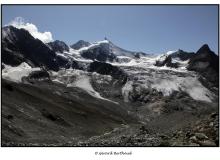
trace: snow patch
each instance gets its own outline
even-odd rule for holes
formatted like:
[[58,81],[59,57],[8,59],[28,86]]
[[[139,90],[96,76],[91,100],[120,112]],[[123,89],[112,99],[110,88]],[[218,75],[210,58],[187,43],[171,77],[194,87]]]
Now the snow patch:
[[170,55],[178,51],[179,50],[175,50],[173,51],[169,51],[166,53],[164,54],[169,55]]
[[193,98],[193,99],[198,100],[204,101],[211,102],[212,97],[213,97],[211,92],[201,84],[197,78],[198,77],[181,77],[173,76],[173,77],[165,79],[158,79],[153,81],[153,84],[151,84],[151,88],[153,88],[160,92],[162,92],[164,96],[168,96],[172,94],[174,90],[175,91],[181,91],[185,92]]
[[156,89],[157,91],[162,92],[164,96],[170,96],[168,95],[172,94],[173,91],[179,91],[179,87],[178,84],[172,81],[163,80],[158,83],[155,83],[151,85],[151,87]]
[[174,68],[165,66],[161,66],[161,67],[156,66],[152,65],[154,66],[150,66],[147,68],[158,70],[168,70],[178,72],[188,72],[185,66],[177,68]]
[[57,79],[54,79],[51,81],[56,82],[61,84],[65,84],[64,83]]
[[22,77],[28,76],[32,71],[40,71],[40,68],[36,67],[38,68],[33,68],[26,63],[24,62],[22,63],[18,66],[14,67],[8,65],[4,65],[5,67],[2,71],[2,77],[9,80],[19,83],[20,82],[22,82]]
[[56,52],[56,55],[64,58],[64,59],[68,59],[69,58],[62,53],[60,53]]
[[133,89],[133,85],[132,87],[133,83],[132,81],[129,81],[127,82],[126,83],[123,87],[122,90],[122,94],[124,98],[124,100],[125,102],[129,102],[129,94]]
[[[97,91],[95,91],[90,82],[90,78],[88,75],[89,73],[85,71],[73,69],[68,69],[64,70],[61,70],[56,73],[52,73],[52,77],[50,78],[54,79],[52,81],[65,84],[68,87],[77,87],[82,89],[88,93],[90,95],[96,98],[108,101],[113,103],[118,104],[118,103],[102,97]],[[112,77],[106,77],[109,79]]]
[[125,56],[120,55],[122,56],[117,56],[117,58],[121,59],[125,59],[123,58],[127,59],[131,59],[131,57]]
[[67,87],[73,87],[71,86],[78,87],[84,90],[89,94],[94,97],[99,98],[97,99],[102,99],[107,101],[111,101],[110,102],[118,104],[118,103],[102,97],[98,92],[94,90],[90,82],[90,78],[88,76],[84,75],[85,76],[81,76],[80,79],[79,79],[72,84],[68,84]]
[[102,40],[104,41],[100,41],[93,43],[90,45],[86,47],[83,47],[78,50],[76,50],[80,53],[84,52],[83,51],[95,48],[100,45],[102,44],[106,44],[110,42],[107,40]]
[[150,90],[154,89],[161,93],[165,96],[169,96],[175,92],[175,91],[179,92],[183,92],[187,93],[190,97],[196,100],[211,102],[212,101],[214,96],[213,93],[201,84],[194,72],[184,71],[176,70],[178,71],[170,70],[166,71],[167,69],[168,68],[163,68],[166,70],[152,68],[154,69],[145,68],[145,69],[137,67],[128,67],[130,68],[125,68],[125,71],[131,76],[133,80],[126,83],[122,89],[122,93],[125,102],[129,102],[129,94],[133,92],[133,86],[135,83],[135,86],[141,86],[135,89],[141,89],[139,88]]
[[163,57],[165,55],[160,56],[150,57],[142,57],[139,59],[132,59],[128,62],[124,62],[120,63],[116,62],[107,62],[114,66],[125,67],[129,66],[138,67],[146,69],[150,68],[148,69],[163,70],[169,70],[177,72],[187,72],[186,66],[188,65],[188,60],[186,61],[177,61],[180,63],[180,67],[179,68],[175,68],[164,66],[161,67],[155,66],[156,61],[159,59],[162,60],[160,59],[165,59],[166,57],[167,56]]
[[112,76],[108,75],[102,75],[96,72],[93,72],[91,76],[92,76],[92,79],[94,79],[96,83],[101,84],[109,84],[110,81],[112,81]]
[[71,55],[80,55],[80,52],[79,51],[72,48],[69,48],[69,52],[65,51],[64,53]]

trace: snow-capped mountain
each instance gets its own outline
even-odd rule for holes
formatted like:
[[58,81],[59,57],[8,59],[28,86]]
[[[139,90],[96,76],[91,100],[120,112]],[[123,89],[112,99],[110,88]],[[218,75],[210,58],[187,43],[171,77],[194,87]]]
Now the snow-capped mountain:
[[[148,83],[146,89],[155,88],[159,92],[161,92],[165,95],[169,95],[176,91],[182,91],[188,93],[193,99],[191,92],[182,88],[185,84],[183,84],[188,77],[187,75],[191,75],[198,77],[194,80],[200,78],[190,71],[197,71],[197,74],[203,75],[209,82],[216,86],[217,82],[217,74],[213,74],[218,71],[218,56],[212,52],[207,45],[202,46],[196,53],[189,53],[181,50],[173,51],[168,51],[167,53],[157,56],[151,56],[142,53],[141,56],[136,56],[138,52],[130,52],[115,45],[110,41],[106,39],[102,41],[91,43],[81,40],[71,47],[67,46],[64,42],[56,40],[47,44],[42,43],[37,39],[33,38],[28,32],[23,29],[18,29],[11,26],[3,27],[3,45],[2,60],[3,64],[15,66],[17,64],[26,63],[35,67],[45,67],[54,71],[62,69],[77,69],[89,72],[96,72],[103,75],[109,75],[116,79],[122,76],[123,86],[126,82],[131,85],[134,81],[143,77],[147,80],[142,82],[146,85]],[[158,70],[162,75],[167,75],[166,70],[173,72],[176,77],[179,73],[185,74],[183,79],[179,82],[173,81],[174,85],[171,85],[171,79],[173,74],[164,77],[164,79],[170,79],[166,84],[170,84],[169,89],[168,89],[165,83],[161,84],[155,84],[156,79],[150,82],[146,79],[155,77],[154,74],[159,75]],[[208,92],[209,88],[206,93],[204,91],[204,95],[210,95],[208,102],[211,101],[212,94]],[[206,75],[208,70],[215,78],[210,78]],[[201,96],[200,100],[206,99]],[[134,78],[135,74],[139,75],[135,78]],[[159,89],[157,85],[162,85]],[[124,93],[122,85],[122,94]],[[147,72],[147,76],[143,76]],[[132,83],[128,80],[131,79]],[[154,71],[152,75],[152,70]],[[198,80],[197,84],[199,84]]]
[[[122,96],[127,96],[123,98],[127,101],[129,98],[128,93],[125,93],[125,89],[129,84],[130,92],[133,93],[133,83],[134,83],[143,89],[151,90],[156,89],[158,93],[162,92],[164,96],[170,95],[175,91],[179,91],[187,93],[190,96],[195,99],[211,101],[213,97],[211,92],[209,93],[210,88],[204,91],[200,90],[201,97],[195,97],[192,90],[194,88],[190,84],[186,83],[190,79],[200,86],[201,89],[203,86],[199,81],[199,76],[197,74],[202,74],[207,71],[211,72],[214,78],[209,78],[207,74],[203,74],[204,78],[212,80],[204,83],[206,84],[209,82],[216,86],[217,82],[217,74],[212,73],[217,71],[218,57],[211,51],[207,45],[202,46],[196,53],[189,53],[181,50],[173,51],[168,51],[167,53],[157,56],[152,56],[142,53],[141,56],[136,56],[138,52],[133,52],[122,49],[106,39],[102,41],[91,43],[81,40],[71,47],[67,46],[64,42],[56,40],[47,44],[42,43],[37,39],[33,38],[28,32],[23,29],[19,29],[9,26],[3,28],[3,54],[2,61],[5,66],[5,74],[9,64],[13,66],[17,63],[26,63],[30,65],[34,64],[34,67],[45,67],[54,71],[62,69],[78,69],[87,72],[95,72],[104,75],[109,75],[116,79],[121,79],[121,90]],[[166,74],[166,70],[174,73],[170,75]],[[199,73],[195,74],[190,71],[196,71]],[[179,73],[182,78],[178,81]],[[162,83],[161,78],[167,81]],[[154,78],[160,75],[158,80]],[[141,79],[141,83],[139,84],[139,79]],[[152,79],[154,81],[149,81],[148,79]],[[32,44],[31,48],[28,44]],[[190,78],[195,77],[194,80]],[[143,88],[142,82],[145,87]],[[143,97],[142,93],[139,94]],[[55,69],[54,66],[58,66]],[[132,102],[134,100],[130,98]]]
[[113,43],[107,39],[105,40],[94,43],[87,47],[81,48],[80,51],[81,54],[84,58],[95,59],[102,61],[122,61],[123,59],[127,60],[130,58],[140,58],[140,56],[145,56],[146,54],[142,52],[136,52],[128,51],[117,46]]
[[[208,45],[203,45],[196,53],[190,53],[182,50],[172,51],[159,55],[151,55],[140,52],[128,51],[119,47],[107,39],[96,42],[88,42],[81,40],[70,46],[61,41],[57,40],[46,44],[30,35],[28,31],[10,26],[2,27],[2,63],[3,93],[3,103],[5,108],[9,107],[13,107],[17,114],[32,115],[38,119],[44,119],[36,121],[36,130],[30,131],[24,126],[20,127],[25,131],[16,130],[19,134],[26,133],[29,137],[38,135],[38,131],[42,130],[41,126],[47,126],[53,128],[53,125],[64,126],[64,136],[63,141],[68,142],[72,137],[71,142],[75,144],[81,141],[102,133],[106,133],[116,127],[122,129],[121,125],[128,124],[132,125],[147,124],[157,117],[159,122],[168,119],[172,119],[173,114],[186,115],[190,117],[186,122],[184,115],[182,120],[176,119],[181,124],[180,127],[170,123],[172,129],[186,127],[187,122],[192,122],[199,118],[193,115],[205,115],[215,110],[218,103],[219,77],[219,60],[217,55],[211,51]],[[52,133],[59,136],[60,131],[47,129]],[[12,114],[9,109],[3,109],[5,115]],[[5,118],[4,124],[14,123]],[[24,109],[20,110],[20,105],[24,105]],[[124,129],[123,133],[127,133],[128,129]],[[72,133],[77,140],[73,140]],[[14,139],[20,140],[19,136]],[[5,131],[4,136],[8,137]],[[18,96],[18,100],[13,98]],[[159,125],[156,121],[154,125]],[[6,131],[11,133],[10,129]],[[101,129],[97,126],[102,126]]]
[[23,29],[18,29],[12,26],[7,26],[2,28],[2,62],[5,64],[13,66],[17,66],[23,62],[25,62],[31,66],[34,67],[47,67],[48,69],[55,70],[59,70],[59,66],[57,61],[55,52],[50,49],[43,42],[39,40],[34,38],[29,32]]
[[140,58],[141,56],[145,56],[146,54],[142,52],[136,52],[128,51],[117,46],[110,41],[106,39],[105,40],[92,43],[91,43],[81,40],[74,44],[70,46],[73,49],[81,55],[81,57],[88,59],[101,61],[105,62],[106,61],[114,62],[113,61],[119,62],[130,61],[132,57],[133,58]]

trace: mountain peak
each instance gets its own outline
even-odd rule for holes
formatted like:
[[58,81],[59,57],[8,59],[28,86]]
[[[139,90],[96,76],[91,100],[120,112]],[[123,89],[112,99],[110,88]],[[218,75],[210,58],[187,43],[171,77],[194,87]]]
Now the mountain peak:
[[207,53],[211,51],[208,45],[209,44],[205,44],[196,52],[199,53]]
[[31,36],[32,37],[30,33],[26,30],[22,28],[20,29],[17,28],[11,25],[7,26],[4,26],[2,29],[2,38],[7,38],[5,37],[12,38],[16,38],[12,36],[15,36],[15,34],[25,34],[27,36]]
[[61,53],[65,51],[69,51],[69,47],[65,44],[65,42],[58,40],[53,41],[55,42],[51,42],[47,43],[50,47],[52,49],[56,52],[61,52]]
[[73,43],[70,47],[76,50],[78,50],[83,47],[87,47],[92,44],[88,42],[83,40],[81,40],[77,41],[74,45]]
[[[218,74],[219,68],[219,62],[218,57],[214,52],[210,50],[209,46],[206,44],[204,44],[196,53],[190,60],[188,68],[189,70],[193,70],[206,73],[209,70],[207,69],[215,70]],[[209,76],[208,78],[210,78]]]
[[47,45],[40,40],[35,38],[26,30],[21,28],[21,29],[11,26],[7,26],[2,28],[2,47],[3,45],[2,54],[3,57],[2,62],[5,64],[15,66],[19,65],[23,62],[25,62],[29,64],[31,64],[31,66],[40,67],[44,66],[51,70],[57,71],[60,69],[56,60],[56,56],[55,52],[49,49]]

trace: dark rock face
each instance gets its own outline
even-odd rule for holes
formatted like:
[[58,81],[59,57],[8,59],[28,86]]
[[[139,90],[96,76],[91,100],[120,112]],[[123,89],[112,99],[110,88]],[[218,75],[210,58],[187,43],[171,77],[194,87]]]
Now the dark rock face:
[[168,58],[167,56],[164,61],[156,61],[155,67],[156,66],[160,66],[158,67],[165,66],[166,64],[167,67],[178,68],[179,66],[179,64],[177,63],[172,63],[172,58],[169,54]]
[[178,51],[171,54],[166,57],[164,61],[156,61],[155,67],[156,66],[164,66],[166,65],[168,67],[177,68],[179,67],[179,63],[178,62],[174,63],[172,62],[172,58],[178,58],[183,61],[187,60],[193,57],[194,53],[192,52],[186,52],[182,50],[179,49]]
[[86,47],[90,45],[90,43],[82,40],[79,40],[79,41],[72,45],[70,47],[77,50],[83,47]]
[[192,58],[195,53],[191,52],[186,52],[182,50],[179,49],[178,51],[170,55],[172,58],[178,58],[183,61],[187,60],[191,58]]
[[36,80],[49,80],[50,78],[49,73],[47,71],[43,70],[39,71],[35,71],[31,72],[27,78],[29,81]]
[[141,58],[139,57],[144,56],[148,55],[142,52],[136,52],[138,53],[134,53],[134,57],[137,58]]
[[70,68],[69,61],[69,60],[61,56],[57,55],[57,60],[60,67],[65,68]]
[[103,44],[94,48],[92,48],[81,53],[81,56],[88,59],[97,60],[103,62],[108,61],[112,62],[113,61],[117,58],[112,52],[109,48],[109,45],[107,44]]
[[127,63],[131,61],[133,59],[125,57],[122,58],[118,58],[117,56],[116,62],[123,63]]
[[63,57],[58,55],[57,58],[57,60],[59,64],[59,66],[63,68],[68,69],[72,67],[73,69],[86,70],[86,68],[83,68],[83,63],[78,62],[72,59],[67,59]]
[[84,70],[83,66],[79,63],[76,61],[71,61],[71,64],[70,64],[73,69],[75,69]]
[[54,52],[58,52],[63,53],[65,51],[69,51],[69,47],[62,41],[56,40],[56,41],[48,43],[47,43],[51,48]]
[[2,58],[2,62],[9,65],[16,66],[23,62],[26,62],[32,66],[39,66],[39,67],[43,66],[49,69],[57,71],[59,68],[58,64],[56,60],[56,56],[55,52],[51,50],[41,41],[31,36],[29,32],[23,29],[18,29],[12,26],[7,26],[2,28]]
[[84,70],[84,68],[80,66],[83,65],[78,62],[71,59],[67,59],[63,57],[58,55],[57,57],[57,61],[58,61],[60,67],[67,69],[71,68],[72,66],[73,69],[77,69]]
[[5,67],[2,63],[1,65],[1,69],[2,71]]
[[192,70],[200,72],[206,71],[207,69],[211,69],[217,72],[219,71],[219,58],[214,52],[210,50],[209,46],[206,44],[202,46],[190,60],[188,68],[188,70]]
[[113,66],[110,64],[102,62],[95,61],[91,63],[89,67],[89,72],[96,72],[100,74],[107,75],[111,75],[113,78],[118,79],[123,82],[125,83],[127,79],[127,76],[122,70],[115,66]]
[[219,75],[219,56],[217,56],[214,52],[210,50],[209,46],[206,44],[202,46],[190,60],[187,69],[193,71],[195,71],[199,73],[204,77],[203,79],[201,78],[203,85],[204,85],[209,88],[214,87],[218,87]]

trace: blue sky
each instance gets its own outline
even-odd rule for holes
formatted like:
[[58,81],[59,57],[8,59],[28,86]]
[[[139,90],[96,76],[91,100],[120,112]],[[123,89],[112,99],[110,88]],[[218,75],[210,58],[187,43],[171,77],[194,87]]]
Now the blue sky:
[[7,24],[16,17],[22,17],[27,21],[36,25],[41,32],[48,31],[52,33],[54,40],[58,39],[63,41],[70,45],[81,39],[92,42],[96,41],[103,40],[105,36],[117,45],[127,50],[140,51],[148,53],[163,53],[171,50],[182,49],[188,51],[196,51],[205,43],[209,45],[212,50],[216,53],[218,52],[218,5],[206,6],[202,5],[198,6],[192,5],[184,5],[180,6],[174,5],[171,6],[167,5],[146,5],[142,6],[138,5],[134,6],[127,5],[111,6],[96,5],[78,6],[71,5],[67,6],[52,5],[39,5],[33,6],[29,5],[9,6],[3,5],[2,10],[2,19],[3,25]]

